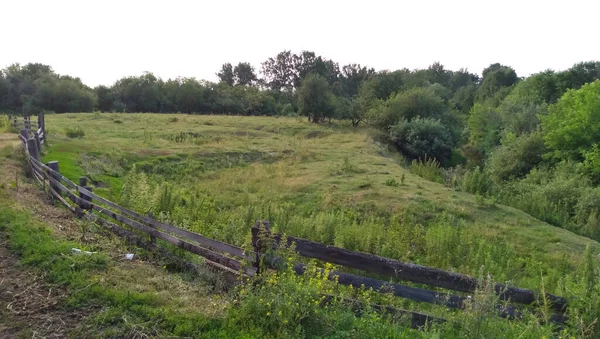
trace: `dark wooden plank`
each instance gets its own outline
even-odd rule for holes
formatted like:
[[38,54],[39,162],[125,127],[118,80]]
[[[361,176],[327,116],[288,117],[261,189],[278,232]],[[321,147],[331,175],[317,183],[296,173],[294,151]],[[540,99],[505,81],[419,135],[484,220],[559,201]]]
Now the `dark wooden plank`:
[[[181,248],[185,250],[199,255],[207,259],[238,271],[242,269],[241,262],[197,245],[189,243],[183,240],[159,231],[158,230],[103,208],[97,205],[93,205],[93,209],[101,213],[127,225],[133,228],[160,239],[164,240],[173,245]],[[253,270],[245,270],[245,273],[249,275],[253,275]]]
[[[367,289],[371,288],[375,291],[386,293],[390,293],[396,296],[415,301],[443,305],[450,308],[462,308],[464,301],[468,298],[449,294],[398,284],[386,282],[379,280],[336,271],[330,271],[328,275],[329,280],[337,280],[339,284],[352,286],[359,289],[363,286]],[[300,275],[304,274],[306,267],[303,263],[295,264],[293,268],[296,274]],[[321,273],[325,273],[323,269],[320,269]]]
[[[461,274],[399,261],[370,254],[351,251],[345,249],[314,242],[305,239],[293,237],[287,237],[287,245],[295,244],[295,249],[300,255],[380,275],[413,282],[464,292],[475,292],[479,282],[476,278]],[[538,298],[536,291],[515,287],[510,287],[503,284],[495,284],[495,290],[502,300],[510,300],[517,303],[530,304],[537,302]],[[567,305],[567,299],[547,293],[546,296],[550,302],[553,309],[563,311]],[[281,234],[275,234],[273,247],[277,247],[281,242]]]
[[60,194],[55,191],[50,187],[49,186],[49,190],[51,194],[64,204],[66,208],[68,208],[71,212],[75,213],[75,208],[70,205]]
[[[422,329],[434,323],[443,323],[447,321],[446,319],[422,313],[402,309],[387,305],[369,304],[369,305],[373,311],[391,316],[393,320],[399,318],[403,319],[406,318],[411,321],[411,327],[417,329]],[[359,300],[348,298],[343,298],[341,301],[345,306],[359,316],[362,316],[366,303]],[[321,304],[322,305],[328,304],[337,297],[326,294]]]
[[50,182],[53,185],[59,190],[63,193],[65,193],[69,199],[79,206],[82,206],[87,209],[91,209],[93,204],[79,197],[71,191],[65,187],[62,183],[55,179],[50,175],[46,173],[44,173],[44,175]]
[[56,171],[39,161],[35,159],[32,160],[40,167],[44,170],[50,173],[61,180],[62,181],[69,187],[74,190],[77,190],[77,185],[64,176],[59,172]]
[[202,245],[209,248],[227,253],[232,255],[250,260],[253,260],[254,257],[249,254],[246,254],[242,248],[204,237],[199,234],[189,231],[167,224],[158,221],[130,210],[124,208],[85,189],[84,187],[78,186],[77,190],[83,194],[130,217],[135,218],[150,226],[164,230],[165,232],[169,232],[186,239],[197,242]]

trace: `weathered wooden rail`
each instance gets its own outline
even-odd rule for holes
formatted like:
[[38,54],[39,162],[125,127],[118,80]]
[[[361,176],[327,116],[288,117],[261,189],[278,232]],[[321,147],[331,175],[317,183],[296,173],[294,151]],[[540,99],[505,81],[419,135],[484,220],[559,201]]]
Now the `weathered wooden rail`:
[[[134,243],[152,248],[162,255],[170,255],[169,251],[157,243],[156,239],[204,258],[204,263],[225,273],[233,281],[242,276],[251,277],[268,268],[279,269],[283,262],[277,259],[276,250],[282,246],[294,245],[296,253],[306,258],[334,264],[343,269],[329,272],[328,278],[337,280],[339,284],[362,288],[371,288],[376,291],[419,302],[441,305],[451,309],[462,309],[470,297],[464,294],[475,292],[484,283],[470,276],[403,262],[370,254],[356,252],[295,237],[286,237],[271,232],[268,222],[257,222],[252,228],[252,251],[205,237],[200,234],[158,221],[150,215],[143,215],[125,208],[94,193],[93,188],[87,185],[87,178],[81,177],[76,184],[61,174],[58,161],[51,161],[45,164],[40,161],[41,145],[47,144],[44,117],[41,113],[38,117],[38,129],[32,133],[30,129],[24,128],[19,135],[29,163],[32,175],[50,194],[52,198],[64,205],[77,216],[93,222]],[[567,299],[547,293],[542,295],[531,290],[496,283],[493,288],[501,300],[508,301],[510,305],[500,305],[496,307],[499,316],[513,319],[522,317],[522,310],[511,304],[520,304],[534,310],[542,300],[549,303],[552,310],[557,313],[550,317],[550,321],[564,323],[567,319],[564,313],[567,307]],[[410,317],[412,327],[419,328],[431,322],[442,322],[446,320],[414,311],[398,309],[388,306],[374,305],[373,309],[392,314]],[[304,275],[306,264],[298,263],[293,266],[294,273]],[[356,270],[367,272],[370,277],[354,274]],[[411,282],[419,286],[409,286],[399,282]],[[440,289],[454,291],[458,294]]]
[[[369,288],[384,293],[391,293],[396,296],[419,302],[443,305],[452,309],[462,309],[470,297],[434,290],[400,284],[393,281],[405,281],[458,292],[473,293],[485,283],[466,275],[399,261],[370,254],[356,252],[303,239],[289,236],[284,238],[281,234],[272,233],[267,220],[255,224],[252,229],[252,243],[258,260],[253,264],[259,273],[265,267],[277,269],[281,267],[281,262],[275,255],[268,253],[281,247],[294,245],[294,250],[301,256],[334,264],[351,269],[370,273],[381,278],[377,279],[344,272],[333,271],[329,273],[329,280],[337,279],[339,284],[352,286],[356,288]],[[500,284],[495,284],[493,289],[501,300],[536,308],[539,302],[545,299],[556,314],[551,315],[549,321],[563,323],[568,319],[564,314],[568,303],[566,299],[549,293],[542,295],[532,290]],[[523,312],[515,306],[497,305],[498,315],[507,318],[520,318]],[[293,266],[294,273],[303,275],[306,265],[300,263]],[[392,282],[380,279],[391,278]]]

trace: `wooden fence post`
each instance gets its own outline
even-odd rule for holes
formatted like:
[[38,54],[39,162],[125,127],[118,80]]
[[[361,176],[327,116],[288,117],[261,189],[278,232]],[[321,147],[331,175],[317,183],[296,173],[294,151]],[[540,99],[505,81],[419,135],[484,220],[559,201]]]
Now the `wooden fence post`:
[[[150,235],[150,240],[151,244],[155,244],[156,242],[156,238],[152,235]],[[148,213],[148,217],[152,219],[154,219],[153,213],[150,210]],[[154,226],[150,225],[150,227],[154,228]]]
[[[87,177],[79,177],[78,180],[79,186],[91,192],[94,190],[91,186],[87,186],[88,181]],[[82,192],[79,192],[79,197],[86,201],[92,202],[92,197],[88,196]],[[80,207],[83,209],[89,208],[89,206],[81,204]]]
[[269,236],[270,232],[270,225],[268,221],[257,221],[251,230],[252,236],[252,244],[254,251],[254,259],[253,266],[256,270],[257,276],[261,270],[260,263],[262,254],[264,253],[264,249],[267,248],[268,244],[265,244],[265,239]]
[[40,158],[40,154],[38,149],[37,146],[36,140],[32,138],[27,140],[27,148],[30,156],[39,161]]
[[[49,168],[58,173],[59,173],[59,165],[58,161],[51,161],[46,164]],[[51,182],[50,183],[50,188],[56,192],[57,194],[62,195],[61,189]],[[60,181],[60,177],[51,172],[48,175],[57,181]]]
[[20,134],[25,140],[29,140],[30,134],[28,129],[22,129],[20,130]]
[[34,131],[33,136],[36,143],[37,148],[39,153],[41,154],[41,144],[39,135],[37,131]]

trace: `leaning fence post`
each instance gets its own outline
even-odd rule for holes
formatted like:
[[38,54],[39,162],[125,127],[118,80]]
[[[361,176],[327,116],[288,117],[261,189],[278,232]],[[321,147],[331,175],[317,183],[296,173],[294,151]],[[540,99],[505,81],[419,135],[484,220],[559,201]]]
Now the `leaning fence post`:
[[[79,176],[78,181],[79,186],[83,188],[88,191],[92,192],[93,188],[91,186],[87,186],[88,181],[87,177],[80,177]],[[79,197],[83,200],[87,201],[91,203],[93,198],[89,196],[83,193],[84,192],[79,192]],[[80,204],[81,209],[89,209],[89,205],[85,204]]]
[[40,154],[38,149],[37,146],[36,140],[32,138],[27,140],[27,147],[29,155],[34,158],[34,159],[39,161],[40,157]]
[[[152,235],[150,235],[150,240],[151,244],[155,244],[156,242],[156,238]],[[148,213],[148,217],[151,219],[154,219],[153,213],[150,210]],[[153,228],[155,228],[151,225],[148,225]]]
[[[46,165],[56,173],[60,173],[59,170],[59,165],[58,161],[51,161],[46,164]],[[50,186],[51,190],[52,190],[59,195],[63,195],[59,187],[57,187],[54,183],[50,182]],[[59,181],[60,181],[60,176],[54,173],[49,171],[48,175],[54,179],[54,180]],[[52,199],[54,200],[54,196]]]
[[29,139],[30,134],[28,129],[21,129],[20,131],[20,135],[24,137],[23,138],[26,140],[30,140]]
[[261,270],[261,257],[267,244],[265,244],[266,238],[270,232],[270,225],[268,221],[257,221],[251,230],[252,236],[252,244],[254,251],[254,259],[253,266],[256,270],[257,276]]
[[39,153],[41,153],[41,144],[39,135],[37,131],[34,131],[33,136],[36,143],[37,148]]

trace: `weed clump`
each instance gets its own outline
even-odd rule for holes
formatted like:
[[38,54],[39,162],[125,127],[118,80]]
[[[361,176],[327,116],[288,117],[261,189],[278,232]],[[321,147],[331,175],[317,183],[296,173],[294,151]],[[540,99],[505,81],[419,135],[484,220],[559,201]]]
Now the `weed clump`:
[[69,127],[65,128],[65,135],[69,138],[83,138],[85,135],[85,133],[83,129],[79,127],[75,127],[71,128],[72,127]]

